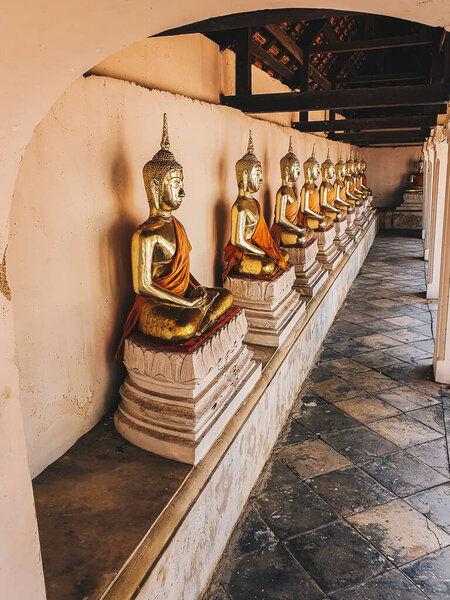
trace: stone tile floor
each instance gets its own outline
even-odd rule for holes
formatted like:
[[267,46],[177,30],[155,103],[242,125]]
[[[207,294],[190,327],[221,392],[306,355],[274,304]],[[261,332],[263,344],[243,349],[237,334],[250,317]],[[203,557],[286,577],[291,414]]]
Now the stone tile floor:
[[216,570],[205,600],[436,600],[450,599],[450,483],[448,446],[445,434],[450,432],[450,388],[432,382],[433,331],[436,321],[437,304],[425,302],[425,266],[420,239],[382,234],[378,236],[331,329],[288,422],[254,490]]

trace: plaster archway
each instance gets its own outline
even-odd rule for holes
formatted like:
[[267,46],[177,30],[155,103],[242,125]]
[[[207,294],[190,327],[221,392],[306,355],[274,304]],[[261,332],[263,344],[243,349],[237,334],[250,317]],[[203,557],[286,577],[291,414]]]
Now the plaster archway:
[[[133,4],[126,0],[99,0],[93,3],[88,0],[68,0],[61,4],[51,0],[22,0],[3,7],[0,28],[2,44],[2,58],[0,72],[2,82],[0,144],[0,326],[2,337],[0,353],[1,384],[0,389],[0,454],[2,461],[0,467],[3,495],[0,506],[0,517],[21,513],[19,518],[15,518],[14,540],[0,551],[0,565],[16,564],[16,569],[9,573],[3,569],[1,587],[9,597],[40,598],[43,589],[37,537],[20,411],[11,301],[7,279],[6,247],[8,236],[11,199],[22,154],[36,126],[72,81],[104,58],[140,39],[164,30],[224,14],[224,4],[216,0],[202,0],[189,4],[183,4],[176,0],[134,0]],[[450,27],[450,7],[447,0],[399,0],[394,4],[389,0],[342,0],[337,4],[328,0],[228,0],[226,8],[228,14],[254,10],[281,8],[326,8],[375,13],[417,21],[433,26]]]

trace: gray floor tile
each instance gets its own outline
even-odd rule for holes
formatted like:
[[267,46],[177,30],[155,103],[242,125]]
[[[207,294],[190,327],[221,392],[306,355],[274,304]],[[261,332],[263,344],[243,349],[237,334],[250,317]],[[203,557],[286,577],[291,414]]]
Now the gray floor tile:
[[365,462],[370,462],[379,457],[399,451],[399,447],[365,426],[361,426],[353,429],[322,434],[322,438],[330,445],[350,460],[356,464],[361,464]]
[[445,432],[443,414],[443,410],[441,404],[436,404],[436,405],[426,408],[415,410],[409,413],[409,415],[424,424],[434,429],[443,435]]
[[360,513],[348,517],[348,521],[360,531],[385,556],[398,567],[441,548],[450,545],[450,536],[414,508],[402,500],[397,499],[382,505],[374,507]]
[[442,437],[432,441],[408,448],[408,453],[411,454],[443,475],[447,477],[449,476],[448,460],[448,452],[445,437]]
[[450,546],[423,558],[401,569],[427,596],[431,600],[448,600],[450,597]]
[[313,440],[296,445],[286,447],[277,452],[278,457],[298,475],[302,479],[308,479],[337,469],[346,467],[351,465],[350,461],[321,440]]
[[389,569],[389,562],[350,526],[341,522],[337,522],[327,526],[291,539],[287,542],[287,546],[294,556],[325,592],[329,594],[349,586],[354,585]]
[[435,430],[421,423],[417,420],[411,417],[409,412],[408,414],[402,414],[377,421],[370,423],[370,427],[379,434],[396,444],[402,448],[406,448],[427,442],[439,438],[442,434]]
[[405,498],[405,501],[423,514],[434,523],[450,534],[450,483],[447,483]]
[[223,583],[226,590],[232,600],[286,600],[291,597],[300,600],[320,600],[324,595],[303,568],[291,557],[282,544],[278,543],[258,550],[251,554],[247,554],[238,560],[228,581]]
[[305,407],[298,416],[295,417],[300,423],[315,434],[319,434],[331,431],[335,431],[345,429],[349,429],[358,426],[358,422],[347,415],[330,404],[313,407]]
[[376,460],[371,463],[363,464],[362,468],[389,490],[401,497],[408,496],[414,493],[446,482],[448,479],[416,458],[405,451],[402,451],[395,454],[391,454]]
[[347,515],[365,510],[371,507],[393,500],[395,496],[383,488],[372,478],[356,467],[352,467],[344,470],[336,470],[326,474],[318,476],[308,482],[309,486],[331,505],[337,511],[343,515]]
[[347,590],[340,592],[331,595],[330,600],[426,600],[426,596],[409,580],[397,570],[392,570],[362,584]]

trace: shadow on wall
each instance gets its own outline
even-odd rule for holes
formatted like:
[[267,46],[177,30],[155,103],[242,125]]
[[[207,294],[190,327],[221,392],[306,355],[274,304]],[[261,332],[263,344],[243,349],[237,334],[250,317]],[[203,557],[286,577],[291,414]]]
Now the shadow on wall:
[[227,165],[223,154],[218,161],[217,172],[217,178],[220,195],[216,200],[214,206],[214,242],[215,246],[214,269],[214,284],[217,286],[223,286],[222,275],[225,268],[225,264],[223,258],[223,251],[229,240],[229,221],[230,217],[229,210],[229,206],[226,200],[223,196],[223,190],[227,189],[226,182]]
[[105,277],[108,281],[109,287],[112,292],[111,297],[114,304],[113,311],[113,327],[110,338],[106,346],[107,350],[107,360],[110,372],[109,384],[106,399],[109,407],[115,407],[119,402],[118,390],[124,378],[126,371],[121,361],[115,361],[114,357],[122,334],[123,326],[134,299],[130,257],[131,239],[137,225],[129,216],[133,202],[134,190],[130,166],[127,160],[122,140],[119,136],[116,154],[111,164],[110,182],[114,204],[112,208],[116,219],[102,241],[102,261],[106,255],[106,262],[102,266],[107,272]]
[[420,149],[414,148],[405,148],[404,153],[414,151],[410,156],[404,158],[397,156],[398,160],[390,159],[389,154],[386,154],[388,160],[381,160],[376,171],[370,168],[370,162],[367,175],[368,181],[368,185],[374,190],[374,197],[373,206],[381,208],[394,208],[400,205],[403,200],[403,195],[408,186],[409,174],[416,170],[416,163],[420,154]]
[[[259,199],[260,202],[262,202],[263,212],[264,218],[270,230],[273,218],[272,195],[273,197],[272,190],[268,181],[264,179],[264,170],[263,173],[263,180],[264,180],[262,193]],[[269,154],[266,147],[263,160],[263,165],[269,164],[270,159]],[[258,196],[255,197],[258,199]]]

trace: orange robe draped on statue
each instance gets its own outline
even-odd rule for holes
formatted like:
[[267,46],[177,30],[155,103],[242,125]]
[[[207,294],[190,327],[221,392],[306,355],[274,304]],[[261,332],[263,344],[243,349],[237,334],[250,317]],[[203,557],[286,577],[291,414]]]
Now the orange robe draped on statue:
[[[259,203],[255,200],[259,213],[259,221],[251,238],[250,242],[260,248],[271,258],[272,258],[279,268],[286,270],[289,265],[286,261],[284,256],[278,249],[271,235],[266,223]],[[227,267],[222,276],[224,280],[234,266],[240,262],[243,256],[244,252],[229,242],[224,249],[224,258],[227,263]]]
[[[190,280],[190,269],[189,254],[192,249],[185,230],[182,224],[174,217],[172,217],[176,239],[176,252],[170,264],[168,265],[166,274],[153,280],[154,283],[168,291],[183,297],[190,286],[195,289],[195,285]],[[132,332],[138,321],[144,305],[150,298],[136,294],[134,303],[124,325],[123,333],[115,356],[117,360],[121,349],[126,338]]]
[[[299,203],[297,197],[292,203],[286,206],[285,215],[287,220],[296,225],[298,220],[297,218]],[[274,222],[271,228],[270,232],[275,243],[278,248],[281,244],[281,235],[283,228],[279,224]]]

